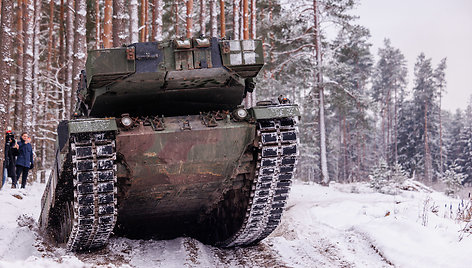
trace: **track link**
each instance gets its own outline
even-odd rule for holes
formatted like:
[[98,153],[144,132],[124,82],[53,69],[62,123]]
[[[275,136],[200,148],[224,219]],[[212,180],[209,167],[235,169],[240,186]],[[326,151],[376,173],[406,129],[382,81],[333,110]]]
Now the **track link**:
[[115,145],[115,134],[112,132],[105,132],[101,133],[86,133],[74,134],[70,139],[70,147],[72,159],[74,194],[73,206],[72,227],[67,243],[67,249],[73,251],[82,251],[100,247],[105,245],[115,225],[117,217],[117,207],[116,166],[114,162],[116,158]]
[[275,230],[279,223],[286,203],[291,186],[297,160],[297,130],[294,118],[280,118],[282,119],[259,120],[257,123],[257,135],[260,141],[257,153],[256,173],[252,189],[250,195],[250,201],[246,212],[244,221],[241,227],[233,236],[226,240],[218,244],[223,247],[245,246],[253,244],[258,242],[266,237]]

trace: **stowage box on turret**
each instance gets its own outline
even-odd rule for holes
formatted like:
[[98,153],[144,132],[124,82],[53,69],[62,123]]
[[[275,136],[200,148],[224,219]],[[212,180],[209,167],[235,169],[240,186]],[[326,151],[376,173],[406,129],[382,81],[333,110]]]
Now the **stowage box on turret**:
[[298,107],[281,97],[278,103],[266,101],[248,109],[240,105],[246,94],[254,89],[254,79],[263,66],[262,42],[258,40],[221,40],[214,38],[194,38],[156,42],[136,43],[125,47],[89,51],[86,68],[82,73],[77,92],[78,100],[74,118],[59,123],[55,162],[42,199],[41,229],[72,251],[88,250],[105,245],[111,233],[136,238],[151,238],[165,239],[183,235],[193,236],[204,242],[224,247],[241,246],[254,244],[268,236],[278,225],[288,196],[296,163],[297,145],[296,118],[299,114]]

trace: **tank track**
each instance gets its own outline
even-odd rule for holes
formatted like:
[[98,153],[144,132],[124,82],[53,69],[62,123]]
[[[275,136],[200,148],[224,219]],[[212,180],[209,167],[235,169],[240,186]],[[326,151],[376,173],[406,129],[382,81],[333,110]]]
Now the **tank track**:
[[101,133],[82,133],[72,135],[70,139],[70,145],[72,161],[73,185],[74,198],[72,206],[73,213],[71,218],[72,224],[71,232],[67,241],[67,249],[73,251],[82,251],[104,246],[114,228],[117,218],[117,178],[115,173],[116,167],[114,162],[116,158],[115,140],[115,133],[111,132],[103,132]]
[[220,246],[224,247],[245,246],[257,243],[272,233],[279,224],[289,193],[297,160],[297,132],[296,123],[293,118],[280,118],[282,119],[259,120],[257,123],[257,135],[259,139],[259,148],[257,148],[257,155],[256,172],[250,196],[249,203],[242,226],[232,237],[218,244]]

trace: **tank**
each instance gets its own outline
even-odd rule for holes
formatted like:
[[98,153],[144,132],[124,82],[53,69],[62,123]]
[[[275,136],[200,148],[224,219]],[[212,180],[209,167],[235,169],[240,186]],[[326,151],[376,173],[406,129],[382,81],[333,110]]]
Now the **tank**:
[[40,229],[54,241],[72,251],[84,251],[104,246],[111,235],[139,238],[169,239],[179,236],[192,236],[205,243],[223,247],[252,245],[267,237],[279,224],[290,189],[297,159],[297,127],[298,107],[282,96],[276,101],[264,101],[249,109],[241,105],[245,95],[253,90],[255,85],[253,80],[264,65],[261,40],[222,40],[215,38],[192,38],[153,42],[137,43],[118,48],[94,50],[88,52],[86,70],[82,71],[77,91],[78,101],[73,118],[58,123],[55,162],[41,201]]

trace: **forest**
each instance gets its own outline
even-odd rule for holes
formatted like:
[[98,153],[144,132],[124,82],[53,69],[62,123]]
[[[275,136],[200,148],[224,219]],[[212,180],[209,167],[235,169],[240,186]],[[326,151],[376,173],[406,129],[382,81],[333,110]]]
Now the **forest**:
[[[53,165],[57,123],[70,118],[74,111],[79,74],[84,67],[88,50],[115,47],[137,42],[158,41],[171,38],[206,36],[234,39],[261,39],[264,45],[265,65],[258,77],[256,90],[243,103],[250,107],[260,100],[275,99],[282,94],[299,105],[302,115],[298,121],[300,148],[297,175],[298,179],[325,184],[334,181],[342,183],[371,180],[379,182],[412,178],[429,184],[439,182],[458,186],[472,184],[472,94],[465,110],[450,112],[442,108],[442,99],[447,90],[447,55],[437,63],[422,52],[416,58],[413,77],[409,80],[405,55],[387,39],[378,51],[372,51],[370,29],[358,24],[356,16],[352,15],[359,0],[148,0],[1,0],[0,52],[2,60],[0,64],[0,128],[3,132],[9,127],[18,134],[24,131],[31,133],[36,159],[35,180],[44,181],[46,172]],[[3,161],[3,148],[0,148],[0,160]],[[0,140],[4,144],[4,135]]]

